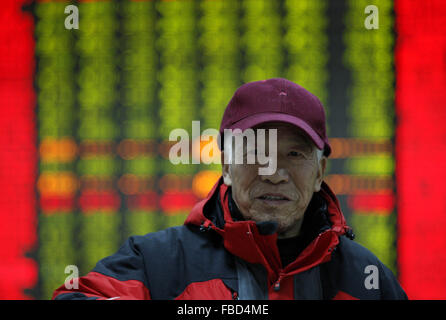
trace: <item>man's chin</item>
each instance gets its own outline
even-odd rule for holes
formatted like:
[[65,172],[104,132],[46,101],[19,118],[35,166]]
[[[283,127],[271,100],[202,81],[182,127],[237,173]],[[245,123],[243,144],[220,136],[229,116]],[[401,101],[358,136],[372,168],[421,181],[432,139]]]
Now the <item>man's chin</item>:
[[[295,229],[295,223],[292,223],[274,220],[260,219],[252,219],[256,224],[261,234],[271,234],[275,232],[277,233],[279,237],[286,236],[289,234],[292,234],[294,229]],[[270,232],[261,232],[266,229]],[[272,233],[270,230],[272,230],[273,229]]]
[[276,221],[266,220],[268,221],[264,221],[256,222],[257,229],[258,229],[260,234],[265,235],[270,235],[276,232],[278,228],[278,225]]
[[277,230],[278,238],[288,238],[297,236],[299,234],[300,226],[299,221],[291,221],[293,222],[287,221],[277,221]]

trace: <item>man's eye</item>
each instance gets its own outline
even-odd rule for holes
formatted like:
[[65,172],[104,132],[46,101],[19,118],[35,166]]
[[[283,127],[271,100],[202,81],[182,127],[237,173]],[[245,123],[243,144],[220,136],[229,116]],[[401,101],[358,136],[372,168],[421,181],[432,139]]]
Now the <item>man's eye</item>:
[[303,154],[301,152],[295,151],[290,151],[289,154],[290,156],[295,157],[301,157]]

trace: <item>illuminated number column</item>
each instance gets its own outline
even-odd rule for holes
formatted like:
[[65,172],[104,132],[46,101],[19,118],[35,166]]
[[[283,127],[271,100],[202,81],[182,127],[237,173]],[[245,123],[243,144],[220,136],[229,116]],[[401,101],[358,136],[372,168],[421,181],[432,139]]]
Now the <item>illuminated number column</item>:
[[120,218],[118,211],[120,204],[120,198],[114,188],[114,184],[119,162],[115,159],[114,150],[114,142],[118,134],[114,118],[114,111],[117,98],[116,87],[117,82],[116,67],[116,46],[115,31],[118,25],[115,18],[116,4],[112,2],[99,1],[101,2],[81,2],[79,8],[81,15],[79,37],[76,46],[79,57],[78,85],[79,89],[79,122],[78,131],[80,154],[77,170],[81,180],[81,189],[78,203],[81,211],[81,229],[78,235],[82,242],[81,252],[83,267],[81,273],[88,272],[99,259],[111,254],[115,251],[120,240],[119,226]]
[[[351,73],[352,83],[350,90],[348,113],[350,119],[349,128],[349,134],[367,144],[384,145],[390,143],[394,133],[393,123],[394,119],[394,107],[393,103],[394,93],[393,83],[394,79],[393,66],[393,31],[392,2],[385,0],[372,2],[379,8],[379,29],[366,29],[364,23],[365,17],[364,10],[371,2],[366,0],[349,0],[348,5],[348,10],[345,21],[346,31],[344,39],[346,47],[344,60]],[[363,244],[373,252],[395,272],[395,225],[394,196],[392,188],[382,188],[378,183],[375,189],[363,190],[353,190],[354,194],[349,195],[348,202],[352,212],[351,223],[357,234],[357,241]],[[366,176],[370,181],[382,179],[391,179],[394,173],[394,159],[390,151],[385,148],[381,152],[354,157],[346,159],[346,171],[355,176]]]
[[[304,0],[286,0],[284,3],[286,15],[284,17],[285,33],[283,44],[287,52],[287,67],[285,73],[285,78],[295,82],[307,89],[318,97],[324,106],[328,120],[327,95],[328,70],[327,66],[328,58],[328,40],[326,32],[327,17],[325,16],[327,4],[325,0],[318,1]],[[330,163],[329,161],[325,172],[328,173],[330,168]],[[329,125],[327,122],[327,132],[329,135]]]
[[287,0],[284,2],[286,15],[284,21],[286,31],[283,42],[287,52],[287,69],[285,73],[286,78],[301,85],[317,96],[326,107],[327,87],[328,74],[327,71],[328,54],[328,41],[326,33],[327,18],[325,14],[327,3],[325,0],[320,1],[302,0]]
[[155,48],[155,22],[156,12],[153,2],[129,1],[131,2],[122,2],[121,13],[123,19],[122,26],[123,53],[122,62],[122,76],[123,104],[125,119],[122,124],[124,138],[120,143],[117,150],[120,156],[124,159],[123,174],[120,178],[118,184],[119,188],[126,198],[126,208],[125,217],[127,235],[144,234],[157,230],[157,195],[155,188],[156,160],[155,156],[156,138],[156,111],[155,102],[157,55]]
[[[199,21],[200,35],[199,42],[203,65],[201,77],[202,82],[201,97],[203,105],[200,109],[200,115],[202,127],[202,131],[209,128],[218,130],[225,107],[239,85],[239,70],[240,66],[239,45],[238,22],[239,3],[235,1],[202,1],[201,6],[201,17]],[[194,177],[192,186],[195,195],[200,198],[204,198],[221,175],[221,164],[203,164],[199,173]],[[203,137],[210,142],[201,142],[202,158],[203,163],[210,162],[214,159],[220,159],[220,153],[216,141]],[[213,144],[212,153],[206,154],[204,147],[208,143]]]
[[[160,147],[163,157],[161,161],[162,167],[162,175],[158,183],[162,193],[160,200],[161,209],[166,216],[167,226],[178,225],[182,224],[190,210],[197,200],[192,191],[192,179],[194,174],[198,169],[198,164],[191,164],[191,156],[187,157],[189,164],[172,164],[169,160],[169,146],[173,145],[168,141],[171,130],[183,129],[188,132],[191,145],[193,140],[191,126],[193,120],[198,120],[197,91],[198,87],[196,45],[196,3],[192,1],[163,1],[156,4],[160,15],[157,21],[157,29],[159,36],[157,43],[157,49],[159,50],[161,66],[159,74],[160,87],[159,94],[160,105],[158,134],[162,143]],[[198,137],[201,132],[196,132]]]
[[242,24],[243,34],[241,40],[242,49],[245,55],[244,60],[245,63],[242,78],[242,82],[256,81],[281,76],[283,67],[284,56],[282,50],[282,34],[279,7],[280,2],[267,0],[248,0],[242,2],[243,17]]
[[73,238],[73,232],[75,227],[74,210],[75,198],[77,190],[77,179],[74,165],[76,158],[77,146],[74,138],[75,112],[75,78],[74,74],[75,59],[72,54],[73,32],[64,28],[64,11],[65,3],[55,2],[36,3],[35,13],[37,18],[35,31],[36,39],[37,73],[36,79],[38,107],[39,149],[39,175],[37,183],[37,188],[40,197],[39,236],[40,243],[39,252],[41,297],[46,299],[51,298],[53,292],[64,280],[67,275],[64,272],[67,265],[76,264],[75,255],[76,250]]
[[446,178],[446,166],[444,160],[446,153],[445,139],[446,135],[446,89],[445,49],[446,45],[446,2],[441,0],[431,1],[412,1],[396,0],[395,4],[397,33],[398,37],[396,47],[396,109],[398,120],[398,126],[396,134],[396,177],[398,200],[398,262],[399,280],[409,298],[413,300],[423,299],[444,300],[446,296],[446,257],[443,253],[446,246],[446,234],[443,227],[446,223],[444,182]]
[[36,284],[38,277],[38,267],[34,259],[34,251],[37,246],[37,232],[36,227],[37,219],[36,196],[34,186],[37,174],[36,165],[37,161],[36,138],[35,94],[33,89],[34,53],[34,22],[29,12],[25,12],[21,7],[25,5],[25,1],[7,0],[1,2],[0,59],[0,126],[1,130],[0,139],[0,171],[1,175],[0,184],[0,300],[30,299],[34,293],[32,289]]

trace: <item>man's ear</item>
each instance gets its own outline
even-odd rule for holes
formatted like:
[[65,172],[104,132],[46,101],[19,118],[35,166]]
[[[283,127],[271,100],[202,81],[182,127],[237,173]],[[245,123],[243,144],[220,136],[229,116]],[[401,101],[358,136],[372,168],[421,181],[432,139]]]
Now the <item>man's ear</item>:
[[228,186],[231,186],[232,182],[230,170],[230,164],[229,164],[225,162],[225,158],[224,151],[222,151],[221,154],[222,172],[223,179],[224,183]]
[[317,175],[314,188],[315,187],[314,191],[317,192],[319,192],[321,188],[321,186],[325,173],[326,165],[327,161],[327,157],[324,156],[323,155],[318,164]]

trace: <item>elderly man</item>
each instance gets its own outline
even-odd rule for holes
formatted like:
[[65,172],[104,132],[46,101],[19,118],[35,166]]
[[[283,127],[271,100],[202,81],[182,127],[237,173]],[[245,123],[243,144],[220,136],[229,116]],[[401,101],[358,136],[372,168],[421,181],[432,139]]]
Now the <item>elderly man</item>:
[[[331,150],[326,134],[324,110],[318,98],[300,86],[285,79],[278,78],[248,83],[238,89],[225,110],[220,128],[222,155],[222,176],[204,200],[195,205],[183,226],[174,227],[142,236],[133,236],[113,255],[101,260],[91,272],[79,279],[78,289],[66,289],[63,285],[55,291],[53,298],[60,299],[403,299],[407,298],[391,271],[368,250],[354,242],[352,230],[347,226],[336,197],[323,180],[327,159]],[[259,175],[259,169],[265,166],[259,160],[234,162],[235,155],[242,155],[242,159],[247,160],[249,155],[258,156],[263,141],[263,148],[274,154],[274,171]],[[253,130],[258,141],[255,145],[232,143],[238,134]],[[234,135],[224,134],[226,130],[233,129]]]

